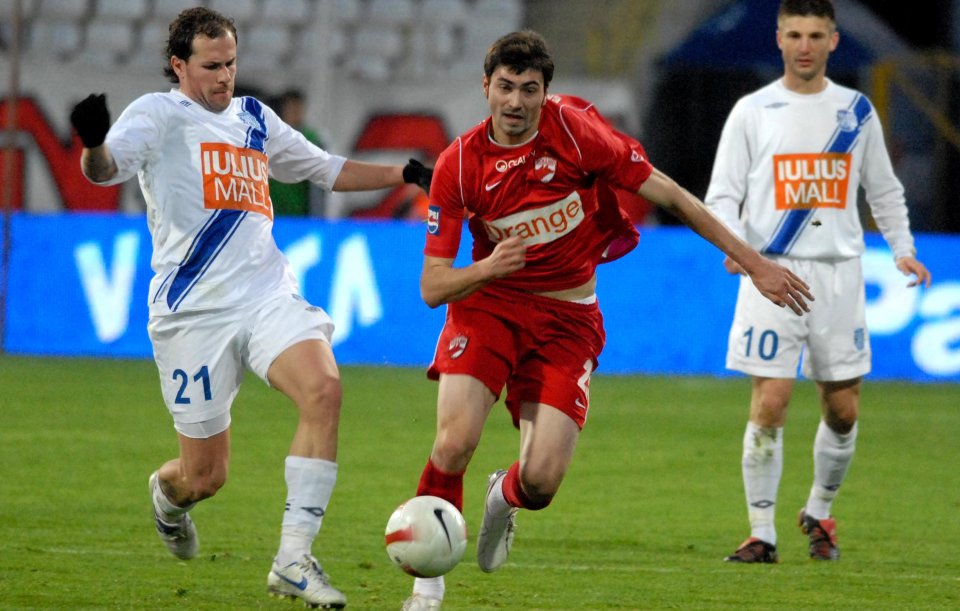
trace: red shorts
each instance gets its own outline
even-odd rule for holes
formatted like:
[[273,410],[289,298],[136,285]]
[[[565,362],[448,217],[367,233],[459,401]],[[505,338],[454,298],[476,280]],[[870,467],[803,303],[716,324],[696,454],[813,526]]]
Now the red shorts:
[[442,374],[465,374],[481,380],[498,399],[505,384],[507,388],[506,405],[512,416],[514,425],[518,427],[520,404],[525,402],[546,404],[565,413],[582,428],[586,420],[589,403],[589,383],[605,341],[602,316],[597,303],[586,305],[500,288],[485,287],[463,300],[448,304],[446,320],[438,342],[433,362],[428,371],[428,378],[435,380]]

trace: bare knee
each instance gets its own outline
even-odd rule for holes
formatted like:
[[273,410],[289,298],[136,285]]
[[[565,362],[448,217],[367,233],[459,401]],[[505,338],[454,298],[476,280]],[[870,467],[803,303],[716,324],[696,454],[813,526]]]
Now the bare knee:
[[788,406],[792,392],[793,380],[759,378],[755,378],[751,397],[750,420],[759,426],[770,428],[782,427],[785,423]]
[[465,436],[452,434],[448,431],[439,430],[437,434],[433,447],[431,458],[435,465],[445,472],[454,473],[463,472],[471,460],[477,445]]
[[342,387],[339,377],[323,373],[319,373],[305,381],[294,399],[304,416],[308,418],[315,417],[328,420],[334,415],[338,415],[342,398]]
[[562,471],[558,472],[554,469],[534,469],[522,466],[520,472],[520,486],[531,505],[529,509],[542,509],[550,504],[558,491],[564,475]]
[[161,488],[168,497],[177,504],[183,505],[200,501],[212,497],[225,485],[227,477],[227,470],[225,466],[206,469],[192,473],[181,473],[174,483],[160,481]]
[[202,474],[202,475],[189,479],[191,500],[195,502],[214,496],[225,484],[227,478],[226,469]]
[[857,420],[860,390],[860,378],[852,380],[837,382],[823,382],[818,385],[821,397],[822,411],[824,421],[831,430],[842,435],[850,432]]

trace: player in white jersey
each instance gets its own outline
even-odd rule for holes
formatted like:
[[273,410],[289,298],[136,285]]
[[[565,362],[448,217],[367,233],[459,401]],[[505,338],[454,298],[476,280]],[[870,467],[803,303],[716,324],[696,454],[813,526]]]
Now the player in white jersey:
[[[865,251],[857,204],[858,188],[863,187],[872,215],[893,252],[898,270],[913,278],[908,285],[930,284],[930,272],[916,258],[902,187],[893,172],[878,117],[866,96],[826,79],[826,60],[840,41],[830,0],[784,0],[779,7],[777,39],[785,65],[784,77],[738,101],[724,126],[705,203],[741,238],[808,281],[817,297],[807,318],[788,317],[764,303],[748,279],[742,279],[729,339],[727,367],[753,376],[750,414],[743,442],[742,470],[752,534],[727,560],[733,562],[778,562],[774,514],[783,461],[783,427],[802,351],[804,375],[817,382],[823,416],[814,441],[814,482],[799,517],[800,527],[808,536],[810,557],[829,561],[840,557],[831,505],[854,454],[861,378],[871,370],[869,338],[865,324],[865,292],[859,256]],[[730,273],[743,273],[729,258],[723,262]]]
[[81,166],[87,178],[98,184],[117,184],[137,174],[147,205],[147,220],[153,243],[149,330],[164,396],[179,436],[180,454],[152,473],[149,483],[158,534],[175,556],[186,560],[198,554],[198,534],[188,512],[198,501],[214,495],[225,484],[229,457],[230,408],[247,368],[290,398],[299,410],[299,421],[285,463],[287,503],[282,522],[280,545],[267,581],[270,594],[303,599],[310,607],[343,608],[347,598],[332,585],[311,551],[337,475],[336,453],[341,391],[339,375],[330,344],[334,324],[324,311],[304,301],[288,264],[272,237],[272,211],[267,175],[283,181],[310,180],[326,188],[345,191],[383,188],[409,182],[428,187],[432,171],[413,161],[406,166],[364,164],[327,153],[312,144],[254,97],[233,98],[237,58],[237,32],[231,19],[202,7],[183,11],[170,26],[165,73],[178,86],[167,93],[146,94],[130,104],[112,128],[104,94],[90,96],[76,106],[70,117],[84,144]]

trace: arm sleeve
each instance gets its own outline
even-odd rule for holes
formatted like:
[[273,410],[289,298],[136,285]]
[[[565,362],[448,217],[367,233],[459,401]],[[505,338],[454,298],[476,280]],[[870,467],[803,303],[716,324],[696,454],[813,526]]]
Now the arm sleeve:
[[885,142],[879,118],[874,114],[865,129],[864,156],[861,180],[861,184],[865,191],[866,199],[878,228],[893,252],[895,258],[916,255],[914,240],[910,230],[909,221],[903,186],[895,175]]
[[572,139],[579,152],[583,171],[602,177],[608,184],[635,194],[652,173],[653,168],[642,145],[636,140],[618,131],[591,105],[586,108],[578,108],[566,104],[559,111],[564,128]]
[[741,205],[747,195],[747,184],[751,163],[746,111],[741,102],[734,106],[724,126],[718,146],[710,181],[704,203],[729,229],[742,239],[746,236],[745,226],[740,214]]
[[150,157],[159,149],[165,122],[165,118],[163,105],[158,103],[148,94],[137,99],[124,110],[110,129],[105,142],[118,168],[118,173],[109,180],[99,184],[106,186],[122,183],[136,175]]
[[435,164],[431,188],[427,235],[424,255],[441,258],[455,258],[459,248],[465,214],[466,213],[460,167],[460,139],[455,144],[442,153]]
[[345,157],[331,154],[312,143],[301,133],[281,120],[272,109],[264,106],[264,116],[270,137],[268,142],[269,172],[272,177],[281,182],[294,183],[309,180],[328,190],[332,188],[346,160]]

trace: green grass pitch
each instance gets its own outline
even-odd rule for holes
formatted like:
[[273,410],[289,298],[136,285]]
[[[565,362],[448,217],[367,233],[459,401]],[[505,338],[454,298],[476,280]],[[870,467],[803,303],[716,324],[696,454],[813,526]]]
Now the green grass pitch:
[[[446,610],[538,609],[960,609],[960,386],[869,382],[864,385],[858,452],[834,509],[843,557],[835,564],[808,560],[805,539],[793,521],[809,490],[812,470],[811,445],[818,417],[813,384],[799,383],[785,434],[785,467],[777,515],[781,564],[757,566],[728,565],[721,561],[748,535],[740,472],[740,452],[750,384],[744,379],[624,377],[594,376],[590,417],[560,494],[545,512],[521,512],[513,555],[496,574],[482,574],[473,559],[487,474],[515,460],[519,437],[502,408],[495,408],[465,481],[465,514],[471,539],[464,562],[447,576]],[[294,408],[280,395],[250,376],[234,406],[232,463],[228,486],[193,512],[201,538],[201,556],[187,563],[173,559],[153,533],[146,483],[149,473],[177,449],[152,362],[0,357],[0,609],[294,609],[300,606],[267,597],[264,583],[277,542],[284,500],[283,461],[295,421]],[[435,386],[417,369],[343,367],[344,394],[338,483],[314,551],[355,610],[398,609],[410,589],[411,579],[392,566],[383,549],[383,530],[392,510],[413,493],[433,438]]]

